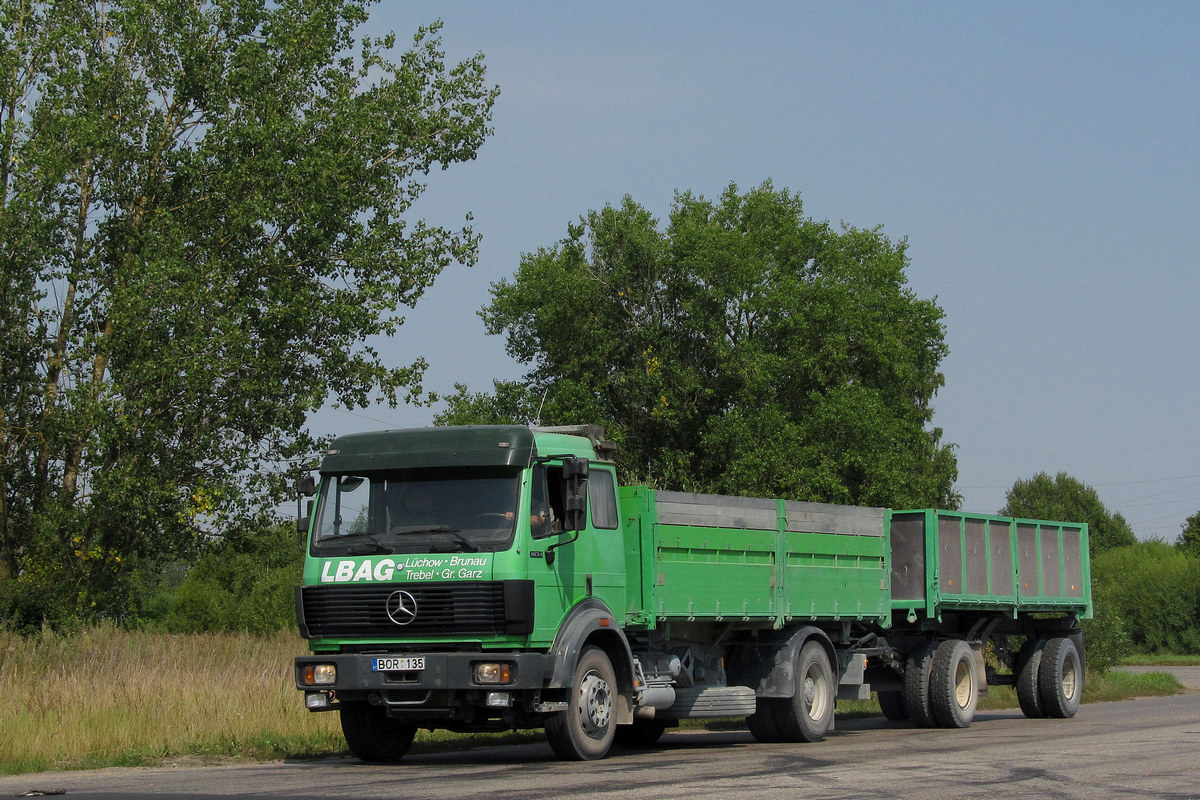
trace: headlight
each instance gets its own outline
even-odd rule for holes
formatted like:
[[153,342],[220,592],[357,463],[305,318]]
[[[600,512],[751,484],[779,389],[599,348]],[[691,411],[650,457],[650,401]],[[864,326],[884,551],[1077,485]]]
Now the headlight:
[[332,664],[311,664],[303,666],[303,672],[302,683],[305,685],[332,685],[337,683],[337,674],[336,665]]
[[513,682],[514,672],[513,665],[508,662],[483,662],[474,664],[474,681],[478,684],[509,684]]

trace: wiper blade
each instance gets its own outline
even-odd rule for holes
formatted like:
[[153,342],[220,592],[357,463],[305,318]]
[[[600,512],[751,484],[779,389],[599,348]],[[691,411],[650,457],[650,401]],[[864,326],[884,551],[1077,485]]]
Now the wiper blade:
[[439,526],[441,527],[428,529],[426,533],[444,533],[450,535],[459,546],[459,552],[469,552],[473,553],[479,551],[479,547],[467,537],[463,536],[460,530],[450,528],[447,526]]
[[[479,552],[479,547],[467,537],[463,536],[460,529],[451,528],[447,525],[433,525],[421,526],[417,525],[410,528],[393,528],[391,533],[404,536],[431,534],[447,534],[455,540],[458,552]],[[440,552],[435,547],[431,552]]]
[[350,545],[346,551],[346,555],[365,555],[390,553],[391,549],[372,538],[369,542]]
[[[339,535],[323,539],[316,543],[319,547],[340,546],[347,546],[346,555],[362,555],[390,553],[391,549],[378,538],[379,534],[368,532],[361,532],[349,534]],[[346,540],[357,540],[365,538],[369,541],[350,543]]]

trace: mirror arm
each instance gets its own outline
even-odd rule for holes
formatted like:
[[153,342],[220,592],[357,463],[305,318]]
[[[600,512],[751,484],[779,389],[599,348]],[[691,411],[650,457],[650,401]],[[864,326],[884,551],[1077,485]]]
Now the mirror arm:
[[556,542],[547,547],[545,551],[545,559],[548,566],[552,566],[555,559],[555,555],[554,551],[558,548],[576,541],[579,536],[579,530],[574,530],[571,538]]

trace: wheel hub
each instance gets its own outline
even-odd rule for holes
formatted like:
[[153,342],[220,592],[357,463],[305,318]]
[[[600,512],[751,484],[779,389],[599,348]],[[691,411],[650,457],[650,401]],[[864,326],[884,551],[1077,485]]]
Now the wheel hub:
[[579,713],[583,729],[590,736],[597,738],[603,736],[611,721],[613,702],[612,692],[608,682],[595,673],[589,673],[583,680],[580,687]]

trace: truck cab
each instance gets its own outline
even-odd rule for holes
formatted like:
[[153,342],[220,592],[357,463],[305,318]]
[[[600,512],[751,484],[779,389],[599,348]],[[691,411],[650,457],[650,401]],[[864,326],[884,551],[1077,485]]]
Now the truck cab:
[[313,654],[296,659],[297,683],[310,710],[338,710],[351,751],[370,760],[390,760],[401,755],[417,726],[470,732],[540,726],[566,711],[568,691],[584,645],[611,649],[612,679],[602,687],[602,721],[630,720],[634,690],[630,654],[614,610],[625,607],[625,557],[617,508],[615,471],[601,430],[585,427],[534,430],[519,426],[484,426],[387,431],[344,436],[334,441],[320,464],[302,585],[297,590],[297,620]]

